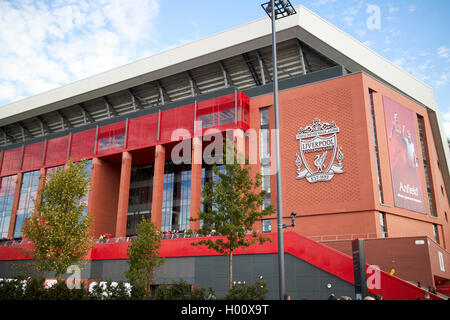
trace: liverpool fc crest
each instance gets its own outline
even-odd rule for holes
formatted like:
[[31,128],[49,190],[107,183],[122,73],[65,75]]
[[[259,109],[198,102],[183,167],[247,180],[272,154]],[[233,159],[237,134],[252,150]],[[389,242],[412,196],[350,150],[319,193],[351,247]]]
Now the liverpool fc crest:
[[319,119],[315,119],[311,125],[300,129],[296,137],[300,145],[300,153],[297,153],[296,163],[297,169],[297,179],[301,179],[305,178],[311,183],[322,182],[326,182],[331,180],[335,174],[344,174],[342,161],[343,157],[342,148],[337,143],[337,134],[340,130],[334,122],[330,123],[322,123]]

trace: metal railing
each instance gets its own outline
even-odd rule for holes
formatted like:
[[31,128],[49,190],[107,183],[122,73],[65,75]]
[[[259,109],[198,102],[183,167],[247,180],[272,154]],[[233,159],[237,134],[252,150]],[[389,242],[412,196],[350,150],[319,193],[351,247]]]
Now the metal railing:
[[309,236],[305,236],[318,242],[335,241],[339,241],[361,239],[375,239],[390,238],[409,237],[420,236],[418,237],[428,236],[421,230],[417,230],[413,231],[390,232],[372,233],[363,233],[341,234],[327,235]]

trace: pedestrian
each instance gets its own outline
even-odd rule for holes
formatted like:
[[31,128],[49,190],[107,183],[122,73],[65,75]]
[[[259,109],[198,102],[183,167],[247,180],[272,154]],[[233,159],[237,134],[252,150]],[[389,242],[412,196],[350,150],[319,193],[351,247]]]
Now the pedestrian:
[[286,294],[284,294],[284,300],[291,300],[291,299],[290,295]]
[[429,292],[425,292],[424,295],[424,300],[432,300],[430,296]]
[[377,294],[375,297],[375,300],[383,300],[383,296],[381,294]]
[[328,300],[337,300],[334,293],[331,293],[328,298]]

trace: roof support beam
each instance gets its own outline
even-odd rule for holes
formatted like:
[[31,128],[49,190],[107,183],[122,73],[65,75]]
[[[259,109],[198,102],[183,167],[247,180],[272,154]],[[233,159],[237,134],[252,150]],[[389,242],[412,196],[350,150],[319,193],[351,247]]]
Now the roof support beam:
[[308,72],[312,72],[311,67],[307,59],[306,60],[306,56],[302,47],[301,41],[298,38],[297,41],[297,46],[299,50],[300,60],[302,66],[303,72],[303,74],[306,74]]
[[109,101],[106,96],[104,96],[102,97],[106,105],[107,110],[108,114],[108,117],[111,118],[114,116],[118,116],[118,114],[116,110],[115,110],[113,106]]
[[44,128],[47,133],[51,133],[54,131],[52,130],[51,130],[47,123],[43,120],[41,116],[36,116],[36,119],[40,122],[42,135],[46,134],[45,133],[44,130]]
[[84,123],[86,124],[88,120],[90,123],[94,123],[95,121],[92,116],[87,110],[83,104],[81,103],[78,104],[78,105],[82,112],[84,119]]
[[134,111],[137,111],[135,110],[139,109],[141,110],[145,108],[144,107],[141,101],[134,93],[130,87],[127,91],[131,98],[133,106]]
[[161,105],[163,105],[169,102],[170,102],[170,100],[168,95],[165,89],[162,85],[159,80],[156,80],[155,82],[158,89],[159,94],[159,98],[158,101],[159,101]]
[[258,86],[262,85],[262,83],[256,71],[250,58],[248,53],[247,53],[242,54],[242,55],[252,76],[254,80],[256,85]]
[[256,53],[258,60],[260,71],[261,76],[263,85],[269,83],[267,82],[272,82],[272,80],[270,74],[267,69],[266,65],[259,51],[260,50],[256,50]]
[[28,139],[29,138],[33,138],[33,135],[32,134],[24,124],[20,121],[18,122],[17,123],[17,124],[21,129],[24,136],[26,135]]
[[16,143],[16,139],[12,136],[8,134],[5,128],[1,127],[0,128],[0,132],[2,132],[2,133],[7,140],[11,143]]
[[192,73],[191,75],[190,71],[186,71],[187,76],[190,84],[191,92],[192,96],[198,95],[201,94],[201,93],[196,82],[192,76]]
[[233,82],[230,75],[223,62],[224,61],[219,61],[219,64],[221,68],[224,80],[224,86],[226,87],[233,86]]
[[62,125],[62,127],[64,130],[67,126],[67,128],[71,128],[73,127],[72,125],[67,118],[60,109],[56,111],[60,117]]

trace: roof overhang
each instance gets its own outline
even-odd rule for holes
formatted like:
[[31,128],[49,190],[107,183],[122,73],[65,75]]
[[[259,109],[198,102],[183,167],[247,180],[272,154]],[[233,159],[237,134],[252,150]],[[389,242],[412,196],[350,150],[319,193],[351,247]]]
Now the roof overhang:
[[[112,93],[211,63],[266,46],[271,45],[271,24],[266,17],[203,39],[177,47],[138,61],[69,84],[10,104],[0,108],[0,126],[22,120]],[[344,66],[351,72],[363,71],[387,83],[436,112],[436,104],[432,88],[413,77],[356,40],[335,27],[306,8],[300,6],[296,9],[298,14],[277,21],[277,40],[281,42],[288,39],[297,38],[336,62]]]

